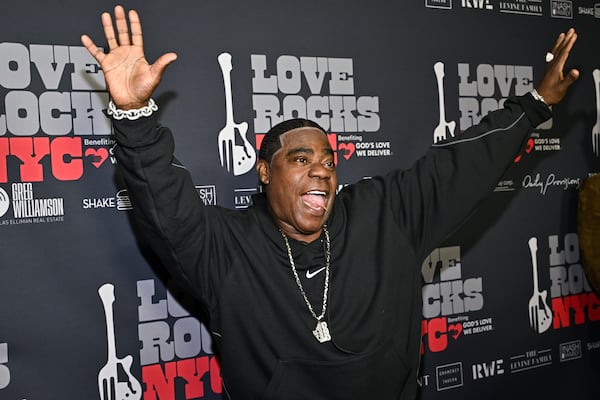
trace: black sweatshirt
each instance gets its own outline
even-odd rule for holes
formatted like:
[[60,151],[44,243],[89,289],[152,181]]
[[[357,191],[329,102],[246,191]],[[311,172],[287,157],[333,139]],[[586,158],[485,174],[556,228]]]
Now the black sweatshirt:
[[[267,208],[267,200],[263,194],[255,196],[253,206],[243,211],[203,205],[187,170],[173,157],[174,141],[169,129],[158,124],[154,116],[134,121],[114,121],[118,166],[125,179],[140,230],[173,275],[183,280],[208,311],[215,344],[219,349],[225,396],[234,399],[412,399],[416,397],[422,321],[421,266],[423,259],[463,222],[479,203],[491,192],[534,128],[552,115],[547,106],[527,95],[506,100],[504,109],[489,113],[480,123],[449,141],[436,144],[408,170],[398,170],[344,188],[337,196],[327,225],[331,239],[331,275],[326,319],[333,341],[320,344],[312,334],[316,321],[309,312],[293,276],[284,241]],[[322,238],[309,244],[290,239],[294,259],[306,291],[316,313],[320,313],[325,273],[315,273],[323,267],[325,247]],[[311,279],[305,278],[307,269],[316,275]]]

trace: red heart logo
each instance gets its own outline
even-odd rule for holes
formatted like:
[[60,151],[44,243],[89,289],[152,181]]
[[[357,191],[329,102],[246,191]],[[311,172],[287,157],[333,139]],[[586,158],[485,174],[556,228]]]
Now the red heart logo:
[[105,162],[108,157],[108,150],[105,148],[94,149],[92,148],[88,148],[85,152],[85,156],[88,157],[88,156],[92,157],[92,164],[97,168],[98,168]]
[[352,143],[340,143],[342,144],[338,144],[338,150],[344,151],[343,152],[343,157],[347,160],[354,154],[355,150],[355,145]]
[[448,331],[455,340],[459,337],[462,332],[463,329],[462,324],[458,323],[457,324],[449,325],[448,327]]
[[[534,140],[531,138],[530,137],[527,141],[525,151],[526,154],[530,154],[534,147]],[[514,159],[514,163],[518,163],[522,158],[522,155],[520,154]]]

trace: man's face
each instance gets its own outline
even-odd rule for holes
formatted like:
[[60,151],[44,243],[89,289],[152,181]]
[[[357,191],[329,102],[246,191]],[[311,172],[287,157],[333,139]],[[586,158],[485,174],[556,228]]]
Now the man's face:
[[331,213],[337,186],[337,179],[334,161],[334,154],[326,135],[316,128],[304,127],[291,130],[280,136],[282,147],[274,154],[270,164],[263,160],[259,161],[257,168],[261,182],[265,185],[269,207],[272,215],[275,219],[278,226],[289,236],[295,239],[309,242],[318,238],[322,227]]

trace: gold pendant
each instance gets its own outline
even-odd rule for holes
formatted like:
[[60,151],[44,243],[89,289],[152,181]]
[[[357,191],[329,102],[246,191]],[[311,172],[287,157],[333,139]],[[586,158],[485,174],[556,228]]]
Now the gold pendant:
[[315,330],[312,331],[313,334],[320,343],[323,343],[331,340],[331,338],[329,330],[326,322],[322,321],[318,321]]

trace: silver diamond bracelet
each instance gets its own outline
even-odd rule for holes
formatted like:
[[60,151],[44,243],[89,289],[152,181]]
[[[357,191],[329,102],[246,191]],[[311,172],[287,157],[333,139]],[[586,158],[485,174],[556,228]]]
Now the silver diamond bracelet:
[[126,119],[131,120],[136,120],[142,117],[148,117],[154,112],[158,110],[158,106],[152,98],[150,98],[147,106],[138,109],[124,110],[118,109],[112,100],[109,101],[108,106],[107,112],[113,119],[118,120]]

